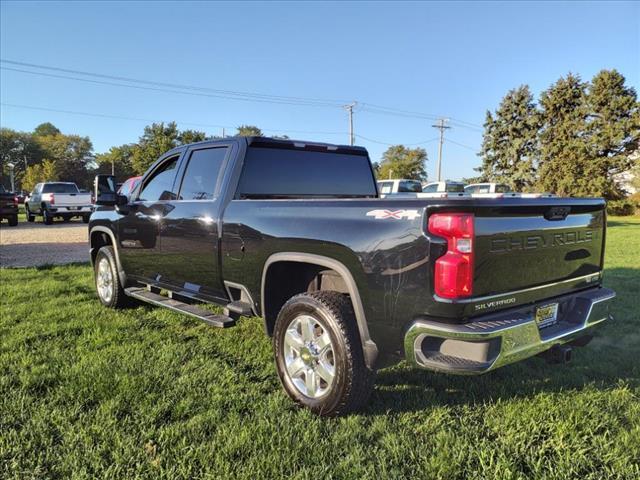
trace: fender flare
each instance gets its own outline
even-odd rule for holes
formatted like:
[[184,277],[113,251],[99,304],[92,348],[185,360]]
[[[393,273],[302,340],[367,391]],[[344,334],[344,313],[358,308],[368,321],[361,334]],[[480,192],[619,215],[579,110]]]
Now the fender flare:
[[345,283],[349,292],[353,306],[357,324],[361,340],[365,362],[368,367],[373,369],[378,355],[378,348],[369,335],[369,331],[364,309],[359,291],[351,273],[347,267],[336,259],[315,254],[296,252],[281,252],[270,255],[264,265],[262,274],[261,287],[261,307],[263,315],[266,315],[265,300],[265,294],[266,276],[269,268],[272,264],[283,261],[290,262],[306,263],[325,267],[335,271],[341,276]]
[[[119,278],[122,285],[126,285],[126,275],[123,268],[120,260],[119,251],[118,245],[116,241],[116,238],[112,230],[104,226],[99,226],[99,225],[91,228],[89,232],[89,237],[90,251],[94,248],[91,243],[91,239],[94,232],[98,232],[107,234],[110,238],[116,260],[117,267],[118,273]],[[93,264],[93,256],[92,259]]]

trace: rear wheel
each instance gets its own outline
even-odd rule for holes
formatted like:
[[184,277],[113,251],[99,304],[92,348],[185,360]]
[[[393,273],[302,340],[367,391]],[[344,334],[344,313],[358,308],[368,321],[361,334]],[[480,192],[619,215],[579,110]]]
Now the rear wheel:
[[117,264],[112,246],[104,246],[97,253],[94,265],[94,277],[98,296],[102,304],[111,308],[121,308],[129,305],[129,299],[125,294],[118,273]]
[[18,224],[18,216],[16,215],[12,215],[14,216],[8,217],[8,220],[9,226],[17,226]]
[[90,219],[90,215],[88,214],[86,214],[82,216],[82,220],[85,224],[89,223]]
[[323,416],[337,416],[356,410],[365,404],[373,388],[375,372],[366,366],[359,334],[350,298],[338,292],[322,291],[297,295],[289,300],[282,308],[276,321],[273,338],[276,366],[282,385],[289,396],[298,403]]

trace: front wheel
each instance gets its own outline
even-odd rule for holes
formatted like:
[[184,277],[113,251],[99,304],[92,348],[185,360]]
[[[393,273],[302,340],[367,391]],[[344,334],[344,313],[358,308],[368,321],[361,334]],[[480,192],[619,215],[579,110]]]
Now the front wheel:
[[35,216],[30,210],[28,206],[29,205],[25,203],[25,209],[26,217],[28,222],[34,222],[35,220]]
[[276,321],[273,338],[276,367],[282,384],[287,394],[296,402],[323,416],[337,416],[356,410],[365,404],[373,388],[375,372],[366,366],[357,324],[350,299],[347,295],[331,291],[321,291],[294,296],[283,306]]
[[128,305],[128,298],[125,294],[118,273],[117,264],[112,246],[104,246],[97,253],[94,265],[94,275],[97,293],[102,304],[111,308],[121,308]]

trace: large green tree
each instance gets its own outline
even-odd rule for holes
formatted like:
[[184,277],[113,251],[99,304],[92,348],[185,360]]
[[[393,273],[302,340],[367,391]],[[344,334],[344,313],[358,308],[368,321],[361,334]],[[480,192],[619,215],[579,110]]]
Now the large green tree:
[[590,152],[589,143],[586,136],[588,112],[586,105],[586,94],[587,84],[576,75],[570,74],[561,78],[548,89],[542,93],[540,99],[542,126],[540,137],[540,162],[538,187],[542,190],[562,195],[588,195],[602,187],[603,179],[588,176]]
[[139,139],[138,143],[133,145],[131,153],[131,165],[135,174],[141,174],[145,172],[151,164],[157,160],[162,154],[175,147],[180,145],[204,140],[208,138],[204,132],[192,130],[180,131],[175,122],[166,123],[162,122],[150,125],[145,127],[143,134]]
[[82,187],[86,187],[90,186],[91,180],[91,175],[90,168],[93,162],[93,146],[89,137],[85,137],[78,135],[68,135],[59,133],[59,134],[40,136],[35,137],[44,152],[46,158],[54,163],[57,178],[62,181],[71,181],[75,182]]
[[44,153],[40,145],[31,133],[25,132],[21,132],[6,128],[1,128],[0,133],[0,181],[6,188],[10,187],[8,162],[14,164],[14,177],[16,188],[23,189],[22,182],[26,168],[33,165],[41,163],[44,157]]
[[33,135],[36,136],[48,136],[57,135],[62,133],[56,126],[49,122],[45,122],[37,126],[34,130]]
[[631,154],[638,150],[640,139],[640,107],[635,89],[625,86],[625,78],[615,70],[601,70],[591,81],[586,93],[586,105],[588,113],[588,122],[586,132],[590,149],[590,157],[586,170],[588,176],[602,180],[594,183],[595,189],[588,193],[609,198],[620,198],[625,194],[613,179],[613,175],[631,169],[634,163]]
[[125,144],[123,145],[111,147],[108,152],[96,155],[97,173],[104,173],[109,174],[113,173],[116,177],[123,180],[136,174],[132,161],[133,153],[135,146],[134,144]]
[[562,195],[583,196],[602,196],[608,199],[619,199],[625,194],[614,180],[614,175],[631,168],[630,154],[637,149],[640,138],[640,112],[635,89],[626,86],[624,77],[616,70],[602,70],[588,83],[582,82],[578,76],[570,74],[559,80],[541,95],[542,127],[540,134],[541,156],[539,175],[539,188]]
[[483,162],[481,167],[477,169],[481,177],[486,181],[505,183],[509,185],[517,191],[523,191],[528,189],[535,183],[535,172],[539,155],[538,140],[538,134],[540,126],[540,118],[532,95],[528,86],[524,85],[508,92],[501,102],[494,114],[487,110],[483,141],[480,154]]
[[395,145],[389,147],[383,154],[378,170],[378,179],[397,178],[402,178],[420,180],[426,180],[427,176],[425,168],[425,163],[427,160],[427,152],[422,148],[408,148],[403,145]]
[[237,128],[236,136],[256,136],[260,137],[264,135],[260,128],[257,127],[252,125],[242,125]]

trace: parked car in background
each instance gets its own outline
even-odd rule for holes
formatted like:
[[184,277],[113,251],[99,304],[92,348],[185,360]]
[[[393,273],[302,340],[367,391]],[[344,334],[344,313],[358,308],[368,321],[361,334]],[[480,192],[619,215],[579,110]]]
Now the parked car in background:
[[549,198],[557,196],[547,192],[524,193],[514,192],[508,185],[504,184],[487,182],[488,183],[482,183],[470,184],[464,187],[465,193],[470,194],[475,197],[494,198],[512,197],[529,198]]
[[12,192],[9,192],[0,184],[0,220],[7,219],[10,226],[17,226],[18,222],[18,198],[16,194]]
[[92,210],[92,193],[82,193],[78,188],[76,184],[71,182],[47,182],[37,184],[33,191],[25,202],[25,210],[27,217],[27,221],[34,222],[36,215],[42,215],[44,224],[50,225],[55,217],[59,217],[68,222],[72,217],[81,217],[85,223],[88,223]]
[[511,187],[505,184],[489,182],[484,183],[480,183],[470,184],[464,187],[465,193],[469,194],[476,197],[492,198],[515,197],[520,195],[512,190]]
[[[401,194],[399,195],[414,194],[422,192],[422,186],[420,181],[411,179],[390,179],[386,180],[381,180],[377,182],[379,194],[382,196]],[[411,197],[416,195],[407,195]]]
[[437,198],[460,197],[466,196],[464,183],[451,181],[440,181],[438,182],[433,182],[423,185],[422,193],[417,195],[420,198]]
[[128,179],[118,187],[117,194],[125,196],[129,198],[139,184],[142,176],[136,176]]

